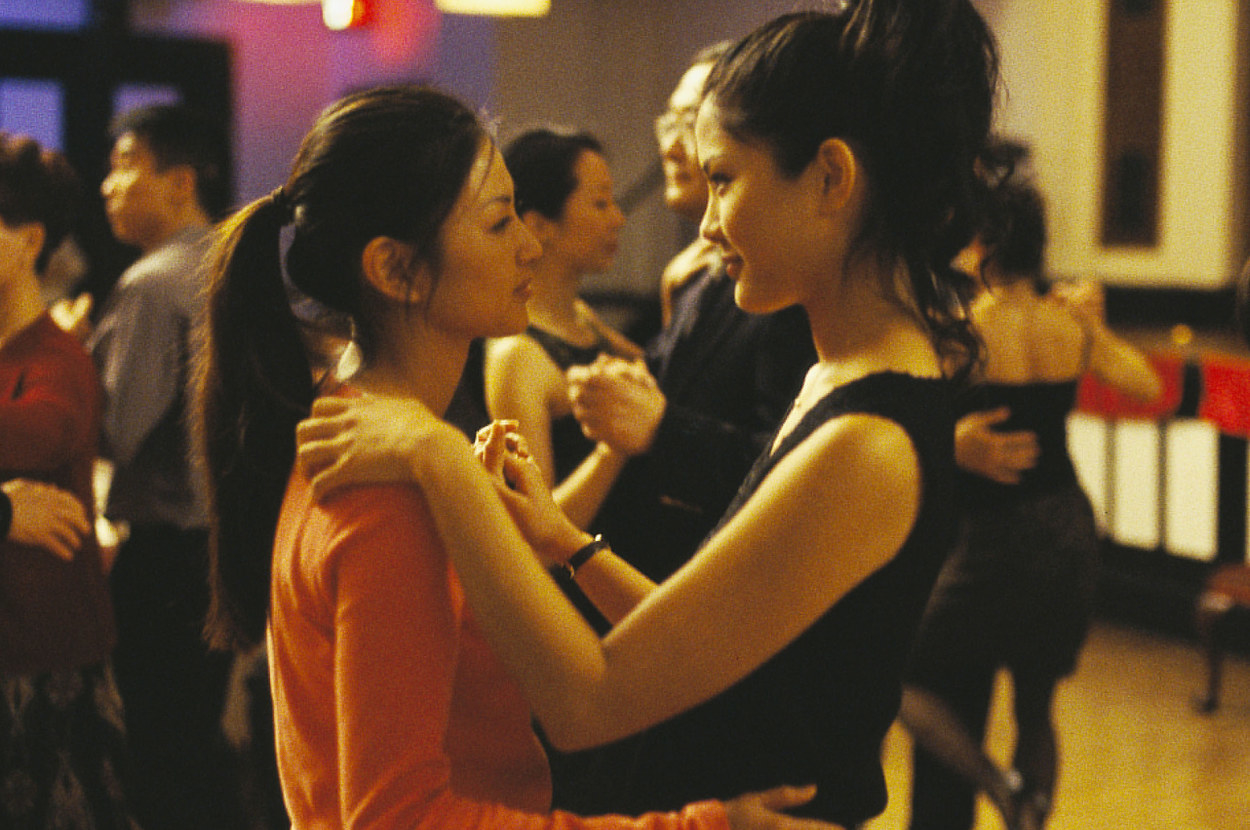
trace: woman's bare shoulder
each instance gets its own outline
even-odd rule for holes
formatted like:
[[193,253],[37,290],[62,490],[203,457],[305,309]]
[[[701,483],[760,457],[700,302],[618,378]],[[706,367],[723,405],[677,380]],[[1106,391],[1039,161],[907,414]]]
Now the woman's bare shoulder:
[[882,416],[868,413],[848,413],[831,419],[818,428],[792,451],[792,472],[840,498],[839,493],[849,490],[870,501],[891,500],[903,492],[912,490],[919,480],[919,460],[910,437],[901,424]]
[[487,340],[484,361],[484,372],[488,401],[503,396],[509,400],[516,400],[518,396],[547,400],[565,396],[566,382],[562,370],[535,339],[525,334]]
[[485,350],[485,368],[487,373],[502,371],[521,371],[525,374],[547,370],[558,372],[558,367],[539,342],[525,332],[515,335],[499,338],[492,338],[486,341]]

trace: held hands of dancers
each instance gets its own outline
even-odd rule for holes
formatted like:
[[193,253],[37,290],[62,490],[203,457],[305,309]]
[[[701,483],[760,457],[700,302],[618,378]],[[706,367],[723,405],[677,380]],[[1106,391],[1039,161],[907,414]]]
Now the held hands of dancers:
[[592,364],[573,366],[567,371],[568,393],[573,412],[587,438],[603,443],[622,455],[633,456],[647,452],[651,447],[667,406],[667,399],[642,360],[629,361],[601,354]]
[[516,420],[497,420],[477,432],[474,447],[475,453],[494,483],[496,491],[524,537],[534,548],[544,566],[566,565],[571,557],[593,541],[593,537],[573,524],[555,502],[539,467],[529,453],[524,437],[520,435]]
[[330,396],[315,400],[310,417],[297,427],[297,464],[311,482],[314,494],[320,501],[342,487],[373,483],[414,482],[423,487],[437,487],[449,470],[489,476],[493,488],[518,527],[545,565],[562,563],[593,539],[570,522],[557,506],[522,437],[516,431],[516,422],[497,421],[479,431],[474,446],[470,446],[459,431],[435,416],[428,408],[412,399],[366,396],[351,398]]

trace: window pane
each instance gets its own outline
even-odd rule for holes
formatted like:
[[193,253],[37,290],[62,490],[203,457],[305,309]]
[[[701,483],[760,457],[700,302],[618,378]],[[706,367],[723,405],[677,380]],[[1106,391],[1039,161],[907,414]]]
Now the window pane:
[[90,21],[91,9],[91,0],[0,0],[0,28],[44,28],[73,30],[87,27]]
[[0,128],[10,132],[29,135],[45,147],[63,150],[63,90],[59,81],[9,78],[0,79]]

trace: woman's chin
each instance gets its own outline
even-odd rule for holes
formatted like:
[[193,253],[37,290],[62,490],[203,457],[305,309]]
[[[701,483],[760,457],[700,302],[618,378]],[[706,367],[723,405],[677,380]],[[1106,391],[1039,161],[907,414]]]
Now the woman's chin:
[[771,310],[761,303],[759,298],[747,291],[742,290],[740,282],[736,284],[734,297],[736,305],[744,311],[754,314],[761,314],[766,313]]
[[781,310],[794,303],[780,301],[775,297],[753,289],[749,279],[736,279],[734,296],[735,302],[742,310],[752,314],[766,314]]

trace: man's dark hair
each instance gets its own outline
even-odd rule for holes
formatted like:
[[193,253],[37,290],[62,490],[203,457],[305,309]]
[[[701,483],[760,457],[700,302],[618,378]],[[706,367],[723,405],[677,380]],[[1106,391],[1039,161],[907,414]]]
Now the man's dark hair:
[[196,173],[196,188],[199,204],[211,218],[220,218],[230,206],[231,200],[229,145],[224,126],[183,105],[157,104],[132,109],[117,115],[110,127],[110,136],[115,141],[127,133],[134,134],[152,153],[160,170],[177,165],[189,165]]

